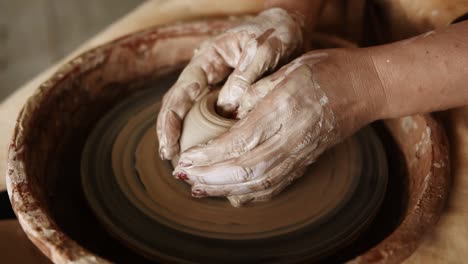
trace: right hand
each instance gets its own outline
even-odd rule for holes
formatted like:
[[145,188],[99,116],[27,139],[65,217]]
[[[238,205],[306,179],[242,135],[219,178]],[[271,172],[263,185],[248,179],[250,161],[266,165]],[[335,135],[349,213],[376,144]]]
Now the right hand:
[[165,94],[157,122],[157,131],[160,147],[159,152],[162,159],[172,159],[180,152],[179,141],[183,120],[195,101],[208,91],[209,87],[228,78],[220,92],[217,104],[219,109],[224,113],[231,113],[235,112],[244,93],[250,85],[257,81],[263,74],[276,68],[281,61],[285,61],[295,52],[302,48],[303,40],[303,18],[298,14],[292,14],[280,8],[273,8],[265,11],[240,26],[235,27],[216,37],[202,44],[171,89]]
[[[373,71],[372,61],[357,50],[322,50],[308,53],[294,60],[274,73],[258,81],[245,92],[238,109],[239,121],[222,135],[207,142],[191,148],[181,154],[178,165],[173,172],[174,176],[191,184],[193,197],[218,196],[226,196],[234,207],[248,202],[268,200],[279,193],[304,173],[307,166],[316,160],[323,152],[353,133],[363,126],[376,119],[384,100],[378,89],[378,79]],[[375,87],[377,93],[371,92]]]

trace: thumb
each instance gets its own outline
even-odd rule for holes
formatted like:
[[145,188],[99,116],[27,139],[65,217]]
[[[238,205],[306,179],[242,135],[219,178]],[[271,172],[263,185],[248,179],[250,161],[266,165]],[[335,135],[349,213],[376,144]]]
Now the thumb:
[[235,111],[239,105],[241,99],[248,87],[268,71],[276,67],[281,57],[281,42],[277,37],[268,37],[274,31],[268,30],[259,37],[248,42],[243,52],[241,59],[221,90],[217,102],[218,108],[225,113],[231,113]]

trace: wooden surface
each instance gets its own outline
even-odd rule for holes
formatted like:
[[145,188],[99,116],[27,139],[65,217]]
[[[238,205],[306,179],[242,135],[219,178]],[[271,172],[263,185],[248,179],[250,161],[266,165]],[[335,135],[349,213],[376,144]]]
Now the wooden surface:
[[17,88],[44,69],[60,59],[90,37],[94,35],[100,30],[138,5],[144,0],[121,0],[117,1],[109,0],[36,0],[32,1],[24,0],[13,1],[9,0],[0,0],[0,101]]
[[35,246],[26,236],[18,222],[15,220],[6,220],[4,221],[0,221],[0,263],[10,264],[10,263],[33,264],[40,264],[51,263]]

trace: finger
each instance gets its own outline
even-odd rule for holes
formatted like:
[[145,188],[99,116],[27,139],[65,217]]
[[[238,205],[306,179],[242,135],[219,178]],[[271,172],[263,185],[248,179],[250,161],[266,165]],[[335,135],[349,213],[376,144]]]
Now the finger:
[[[279,132],[286,120],[279,120],[284,114],[277,113],[284,107],[282,100],[278,100],[278,96],[283,97],[284,92],[275,96],[270,96],[262,101],[262,107],[259,107],[248,116],[239,121],[226,133],[204,145],[194,147],[181,154],[181,163],[189,166],[193,165],[200,166],[205,166],[238,157],[251,150],[275,134]],[[279,72],[277,76],[283,76],[282,71],[286,71],[286,69]],[[276,76],[273,76],[272,81],[277,82]],[[278,85],[287,80],[283,78]]]
[[180,134],[182,122],[181,117],[177,113],[172,110],[167,110],[163,111],[160,111],[157,121],[157,132],[159,143],[159,154],[162,159],[172,159],[178,154],[180,147],[178,141]]
[[193,83],[184,88],[181,85],[176,83],[166,95],[164,96],[162,106],[157,119],[156,130],[159,142],[159,152],[162,159],[171,159],[179,153],[179,144],[178,142],[180,135],[183,119],[193,104],[193,102],[202,91],[201,86],[197,83]]
[[221,90],[219,96],[217,104],[220,109],[225,113],[231,113],[237,109],[240,100],[247,88],[266,72],[276,67],[280,59],[281,53],[281,43],[279,39],[275,37],[269,37],[275,31],[267,30],[266,32],[257,38],[248,42],[243,52],[239,62]]
[[286,159],[268,171],[262,176],[255,179],[251,181],[240,183],[235,184],[217,185],[212,185],[196,183],[193,185],[192,190],[198,190],[198,192],[203,192],[207,196],[228,196],[239,195],[261,191],[266,190],[278,184],[285,178],[289,177],[289,173],[290,174],[298,168],[297,164],[299,160],[295,157],[289,156]]
[[238,108],[236,112],[236,116],[238,119],[242,119],[257,105],[259,101],[263,98],[272,90],[277,86],[277,82],[273,81],[270,77],[265,77],[265,78],[250,86],[246,91],[240,100]]
[[281,73],[285,71],[277,71],[277,72],[260,80],[247,88],[239,102],[239,105],[237,111],[237,118],[242,119],[257,105],[259,101],[269,94],[269,92],[276,88],[278,85],[285,77]]
[[182,153],[178,164],[184,166],[206,166],[237,158],[250,151],[273,136],[278,133],[282,126],[280,122],[270,122],[277,118],[276,113],[273,111],[265,113],[263,112],[254,113],[247,118],[238,122],[228,131],[219,137],[210,141],[206,144],[199,145],[191,148]]
[[172,174],[179,179],[190,180],[195,184],[214,185],[225,185],[243,183],[251,181],[257,178],[261,177],[283,158],[286,153],[279,151],[278,143],[277,143],[280,138],[280,134],[277,134],[260,146],[251,151],[246,155],[239,158],[226,161],[208,166],[191,166],[187,167],[177,166]]
[[268,189],[249,193],[241,195],[233,195],[227,197],[232,206],[236,207],[240,207],[248,203],[264,201],[268,201],[280,193],[295,180],[300,177],[304,175],[305,167],[295,171],[281,181],[277,184]]
[[279,86],[285,81],[287,81],[288,76],[296,69],[303,65],[302,60],[297,59],[292,62],[284,66],[274,73],[264,78],[249,86],[243,95],[239,103],[239,106],[237,110],[237,118],[242,119],[266,96],[274,89]]
[[180,133],[183,119],[192,106],[195,100],[208,91],[208,85],[218,82],[229,74],[230,70],[224,57],[225,55],[219,53],[215,45],[210,46],[208,42],[197,54],[182,72],[175,85],[171,88],[163,99],[163,103],[157,121],[157,131],[160,147],[159,152],[162,159],[171,159],[180,152],[179,141]]

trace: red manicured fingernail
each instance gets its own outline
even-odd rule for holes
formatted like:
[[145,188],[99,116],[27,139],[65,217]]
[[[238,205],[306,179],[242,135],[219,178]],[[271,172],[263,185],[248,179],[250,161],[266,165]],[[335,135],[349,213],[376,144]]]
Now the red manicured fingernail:
[[196,190],[192,190],[192,196],[197,198],[206,197],[207,195],[206,191],[205,191],[201,189],[194,189]]
[[238,115],[238,109],[234,110],[236,111],[233,111],[232,115],[232,119],[237,119]]
[[189,180],[189,179],[187,175],[185,172],[181,172],[177,173],[177,178],[181,180]]

